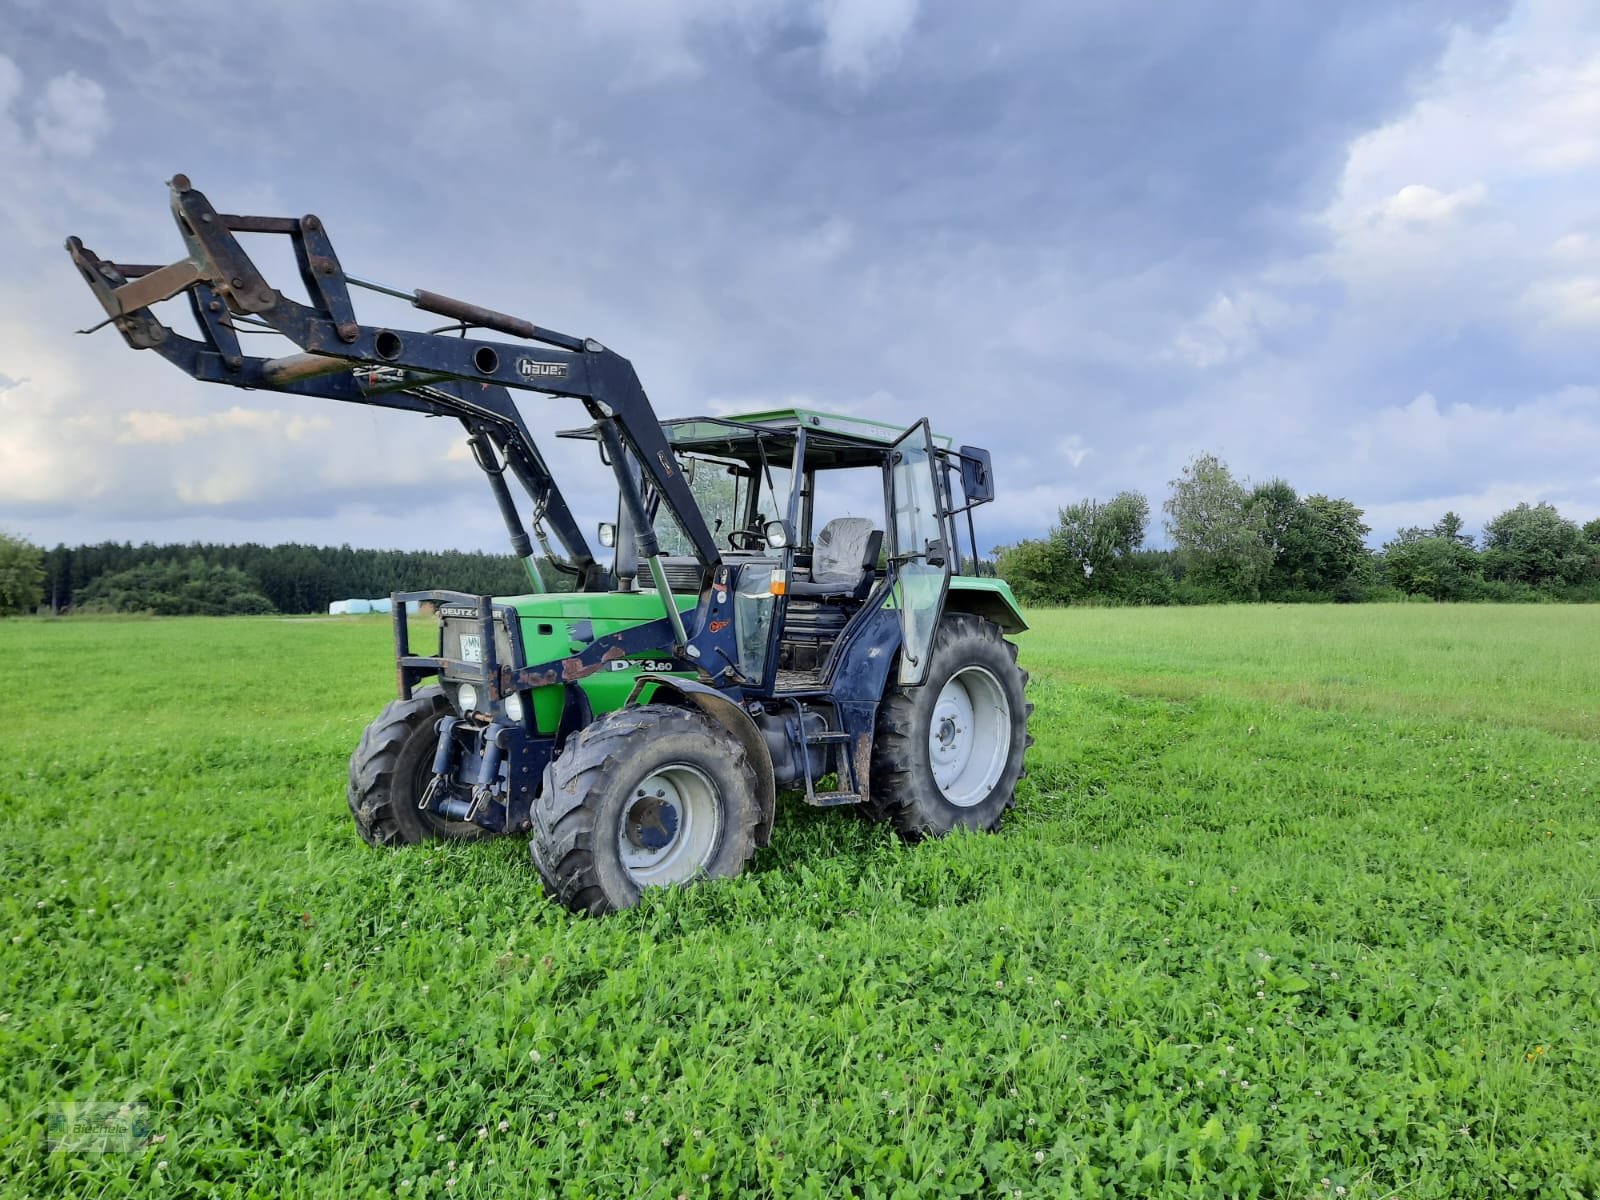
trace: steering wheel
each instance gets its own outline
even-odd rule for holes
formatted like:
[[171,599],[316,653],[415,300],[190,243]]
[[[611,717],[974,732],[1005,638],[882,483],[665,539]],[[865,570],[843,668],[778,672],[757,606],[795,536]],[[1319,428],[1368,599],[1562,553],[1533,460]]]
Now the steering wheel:
[[764,530],[755,528],[732,530],[728,535],[728,541],[731,549],[749,551],[762,550],[766,548],[766,539]]

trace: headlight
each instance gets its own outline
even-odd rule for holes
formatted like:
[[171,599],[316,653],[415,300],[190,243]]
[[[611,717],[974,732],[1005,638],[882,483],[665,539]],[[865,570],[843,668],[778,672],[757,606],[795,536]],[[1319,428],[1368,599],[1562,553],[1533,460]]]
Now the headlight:
[[463,684],[458,689],[458,704],[463,713],[470,712],[476,709],[478,702],[477,690],[473,684]]
[[524,710],[520,693],[513,692],[504,698],[504,705],[506,713],[513,722],[522,722],[524,715]]

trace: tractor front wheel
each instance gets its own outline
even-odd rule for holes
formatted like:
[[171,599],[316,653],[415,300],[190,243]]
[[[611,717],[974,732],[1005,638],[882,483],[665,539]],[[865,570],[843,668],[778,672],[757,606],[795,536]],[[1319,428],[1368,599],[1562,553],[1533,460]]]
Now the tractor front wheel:
[[1017,665],[1015,647],[995,624],[971,614],[949,613],[939,622],[925,684],[913,688],[891,687],[880,707],[875,733],[867,813],[890,821],[906,840],[943,836],[958,829],[993,831],[1012,804],[1029,738],[1026,726],[1032,707],[1025,699],[1026,672]]
[[360,837],[373,846],[397,846],[433,840],[473,840],[493,836],[491,831],[469,821],[452,821],[417,806],[431,775],[437,741],[436,725],[440,718],[454,712],[449,701],[438,685],[416,689],[411,700],[392,700],[365,731],[350,761],[347,799]]
[[742,748],[719,724],[698,711],[651,704],[607,713],[573,736],[547,769],[534,811],[530,853],[550,895],[572,910],[597,915],[633,906],[644,888],[738,875],[754,853],[759,811],[755,773]]

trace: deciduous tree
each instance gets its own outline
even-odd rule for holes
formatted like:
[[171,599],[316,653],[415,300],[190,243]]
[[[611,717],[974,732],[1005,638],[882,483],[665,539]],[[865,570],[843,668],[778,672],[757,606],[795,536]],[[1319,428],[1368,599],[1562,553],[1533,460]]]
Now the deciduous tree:
[[1480,588],[1481,566],[1479,553],[1453,538],[1435,536],[1431,530],[1409,528],[1400,530],[1395,539],[1383,546],[1383,570],[1391,585],[1407,593],[1427,595],[1436,600],[1456,600],[1468,598]]
[[1433,536],[1449,540],[1470,548],[1474,546],[1474,538],[1472,534],[1465,531],[1463,519],[1453,511],[1447,511],[1441,519],[1432,528]]
[[1562,517],[1552,505],[1545,503],[1530,506],[1524,502],[1494,518],[1484,527],[1484,572],[1487,577],[1544,586],[1554,583],[1576,583],[1586,572],[1593,558],[1576,523]]
[[1024,539],[1014,544],[995,547],[991,553],[996,560],[996,573],[1009,583],[1019,599],[1026,604],[1043,604],[1064,603],[1072,597],[1066,583],[1068,571],[1059,550],[1049,538],[1041,539]]
[[1178,479],[1171,481],[1172,493],[1162,507],[1167,516],[1166,525],[1189,577],[1197,584],[1229,599],[1257,599],[1276,555],[1262,525],[1264,505],[1252,510],[1250,494],[1218,457],[1204,453],[1190,462]]
[[1371,528],[1364,523],[1362,510],[1347,499],[1315,494],[1301,499],[1295,509],[1274,568],[1274,580],[1282,589],[1348,597],[1358,592],[1361,580],[1370,574],[1371,554],[1364,541]]
[[1086,499],[1061,509],[1050,539],[1068,574],[1078,577],[1069,584],[1074,590],[1103,591],[1108,588],[1111,574],[1143,544],[1149,513],[1148,500],[1136,491],[1123,491],[1107,502]]
[[16,536],[0,533],[0,616],[31,612],[42,602],[44,574],[42,549]]

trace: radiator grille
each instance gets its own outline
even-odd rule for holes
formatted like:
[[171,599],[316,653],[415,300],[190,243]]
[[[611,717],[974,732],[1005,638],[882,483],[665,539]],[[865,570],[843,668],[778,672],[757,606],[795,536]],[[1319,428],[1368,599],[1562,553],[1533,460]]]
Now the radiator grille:
[[[698,595],[702,589],[705,576],[703,567],[698,560],[691,558],[669,558],[663,557],[661,561],[668,584],[675,594],[688,595]],[[640,560],[638,567],[638,579],[641,587],[653,587],[648,561]]]

